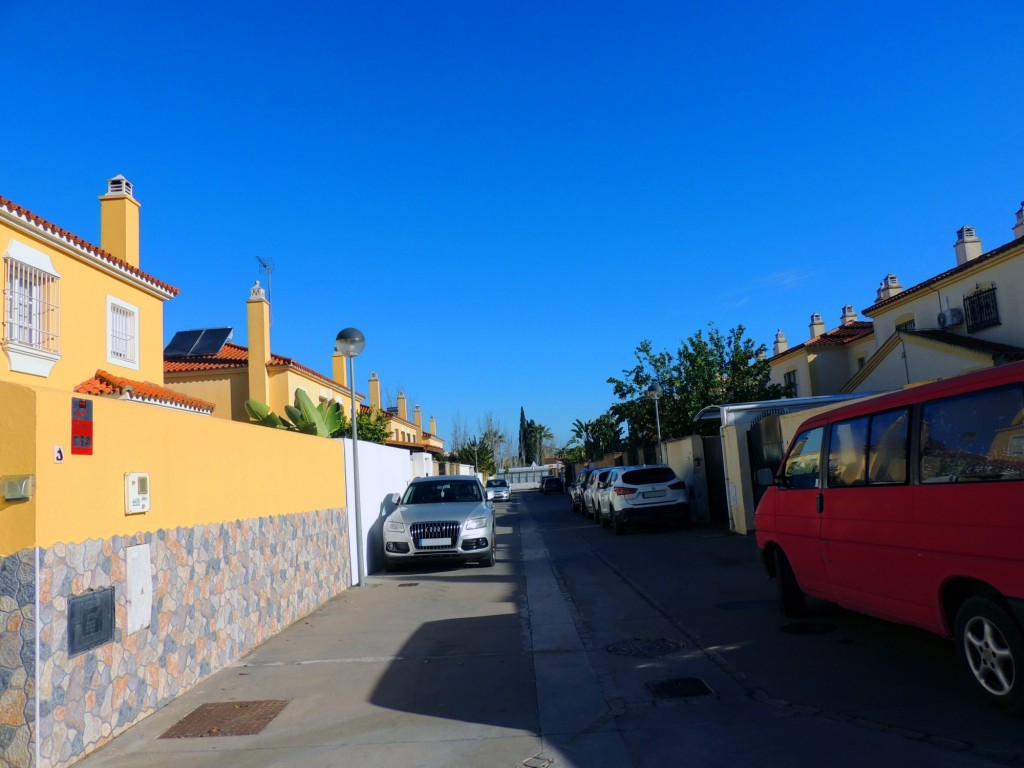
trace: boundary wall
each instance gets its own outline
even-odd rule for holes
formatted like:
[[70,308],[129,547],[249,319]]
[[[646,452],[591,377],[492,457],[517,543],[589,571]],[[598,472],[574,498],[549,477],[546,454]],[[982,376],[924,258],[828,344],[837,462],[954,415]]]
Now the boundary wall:
[[[344,445],[336,441],[111,398],[92,398],[93,455],[71,455],[72,393],[0,382],[0,477],[33,475],[35,485],[28,501],[0,501],[0,767],[54,768],[68,766],[320,605],[352,584],[344,474]],[[112,640],[80,653],[69,654],[69,606],[74,598],[113,588]],[[150,473],[150,511],[140,514],[125,514],[125,473]]]

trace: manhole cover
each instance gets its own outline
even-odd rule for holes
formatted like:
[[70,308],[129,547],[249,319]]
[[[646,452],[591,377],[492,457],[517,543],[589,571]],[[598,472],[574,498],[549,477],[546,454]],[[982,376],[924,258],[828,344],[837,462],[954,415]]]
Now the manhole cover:
[[258,734],[277,716],[290,700],[263,700],[253,701],[210,703],[200,706],[169,729],[159,738],[200,738],[204,737],[250,735]]
[[784,625],[780,628],[782,632],[800,635],[817,635],[832,632],[838,629],[837,625],[824,622],[816,622],[807,621],[803,622],[795,622]]
[[713,692],[702,679],[689,677],[683,677],[654,682],[646,682],[646,686],[654,697],[664,699],[686,698],[709,695]]
[[607,651],[615,655],[648,658],[654,658],[678,652],[685,647],[683,643],[666,639],[651,639],[634,638],[634,639],[620,642],[607,647]]

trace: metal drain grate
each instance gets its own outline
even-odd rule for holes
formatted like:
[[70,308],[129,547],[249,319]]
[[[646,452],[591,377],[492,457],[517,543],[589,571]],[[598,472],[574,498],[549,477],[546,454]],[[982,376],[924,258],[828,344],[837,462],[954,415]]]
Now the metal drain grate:
[[263,700],[253,701],[210,703],[202,705],[181,720],[160,736],[160,738],[197,738],[217,736],[233,736],[258,734],[280,713],[290,700]]
[[667,639],[651,639],[636,638],[620,642],[607,647],[607,651],[615,655],[648,658],[654,658],[678,652],[685,647],[683,643]]
[[654,682],[646,682],[646,686],[654,697],[664,699],[677,699],[711,695],[712,691],[702,679],[689,677],[683,677]]
[[780,631],[791,634],[804,635],[818,635],[836,631],[838,626],[830,623],[822,622],[803,621],[786,624],[781,627]]

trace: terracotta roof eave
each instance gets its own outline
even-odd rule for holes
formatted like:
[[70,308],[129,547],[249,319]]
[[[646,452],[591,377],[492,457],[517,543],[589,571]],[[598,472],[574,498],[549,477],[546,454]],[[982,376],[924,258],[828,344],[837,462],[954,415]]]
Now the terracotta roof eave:
[[1024,358],[1024,348],[1006,344],[969,337],[939,329],[922,329],[924,330],[902,331],[900,333],[927,339],[953,346],[989,354],[1020,358]]
[[103,370],[97,370],[95,376],[76,386],[73,391],[79,394],[88,394],[96,396],[113,396],[134,401],[166,405],[209,414],[215,409],[215,404],[150,382],[141,382],[113,375]]
[[1024,236],[964,263],[925,280],[900,292],[894,296],[881,300],[861,311],[861,314],[867,315],[880,309],[898,302],[909,295],[916,293],[932,285],[957,274],[967,272],[979,265],[1004,254],[1018,246],[1024,245]]
[[114,256],[106,251],[1,196],[0,197],[0,214],[6,212],[8,218],[21,224],[23,228],[28,229],[81,255],[102,262],[104,266],[126,273],[153,289],[170,297],[174,297],[181,293],[179,289]]

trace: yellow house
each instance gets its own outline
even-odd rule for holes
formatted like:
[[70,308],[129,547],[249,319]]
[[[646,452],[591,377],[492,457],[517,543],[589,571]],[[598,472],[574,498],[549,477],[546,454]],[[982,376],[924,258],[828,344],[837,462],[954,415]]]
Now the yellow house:
[[826,333],[817,313],[811,317],[811,340],[789,349],[781,330],[777,336],[771,364],[773,382],[789,386],[794,396],[885,391],[1024,358],[1024,202],[1017,212],[1012,241],[985,253],[975,229],[966,225],[956,232],[955,265],[905,290],[895,274],[887,274],[877,289],[874,303],[862,312],[871,322],[857,321],[851,307],[845,308],[841,326]]
[[67,390],[94,376],[98,369],[129,379],[162,383],[163,303],[178,294],[178,289],[140,270],[139,248],[139,204],[133,196],[131,183],[121,175],[108,180],[107,193],[101,197],[101,247],[91,244],[0,196],[0,251],[3,255],[4,311],[2,321],[0,380]]
[[433,416],[429,418],[429,431],[423,429],[422,411],[419,405],[414,405],[413,420],[409,421],[407,399],[402,389],[398,393],[396,406],[383,408],[381,394],[381,382],[376,372],[370,372],[369,387],[370,408],[384,412],[391,435],[386,444],[416,452],[422,451],[438,455],[444,452],[444,441],[436,435],[436,422]]
[[[169,344],[164,356],[163,377],[165,384],[179,391],[216,404],[215,416],[236,421],[249,422],[244,403],[251,398],[266,404],[277,414],[284,415],[284,406],[293,404],[297,389],[303,389],[313,403],[338,400],[346,414],[351,413],[353,390],[348,386],[346,359],[336,352],[332,357],[333,379],[288,357],[272,353],[270,343],[270,307],[264,290],[257,281],[251,289],[247,303],[248,347],[230,343],[223,334],[216,348],[193,354],[183,348],[184,354],[176,350],[174,340]],[[365,398],[355,391],[355,402],[359,403]]]
[[[0,766],[65,767],[76,761],[346,588],[351,582],[342,442],[210,418],[213,402],[163,386],[163,303],[178,290],[141,270],[139,254],[139,207],[129,181],[118,175],[101,198],[101,248],[0,197],[0,252],[4,261],[0,381],[0,587]],[[295,483],[300,475],[318,479],[313,483]]]

